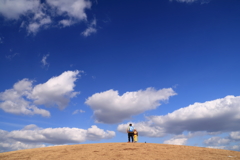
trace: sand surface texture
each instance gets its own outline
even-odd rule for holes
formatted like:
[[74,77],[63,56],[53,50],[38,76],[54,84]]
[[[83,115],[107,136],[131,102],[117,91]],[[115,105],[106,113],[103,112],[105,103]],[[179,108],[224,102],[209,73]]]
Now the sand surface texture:
[[88,144],[70,145],[49,147],[23,150],[8,152],[0,153],[0,160],[240,160],[240,152],[227,150],[215,149],[196,147],[187,146],[169,145],[164,144],[144,143],[100,143],[98,144]]

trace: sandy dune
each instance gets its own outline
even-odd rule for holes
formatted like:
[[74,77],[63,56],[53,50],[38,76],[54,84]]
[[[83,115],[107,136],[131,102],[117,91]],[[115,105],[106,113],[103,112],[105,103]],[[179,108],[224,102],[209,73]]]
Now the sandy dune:
[[23,150],[1,153],[0,154],[0,160],[126,160],[188,160],[240,160],[240,152],[226,150],[205,148],[186,146],[168,145],[164,144],[144,143],[101,143],[97,144],[88,144],[70,145],[49,147]]

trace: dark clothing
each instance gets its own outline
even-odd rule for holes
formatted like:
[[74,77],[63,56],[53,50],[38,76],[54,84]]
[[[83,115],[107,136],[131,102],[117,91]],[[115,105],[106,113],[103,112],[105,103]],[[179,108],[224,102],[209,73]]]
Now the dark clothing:
[[133,139],[134,133],[128,133],[128,142],[130,142],[130,137],[132,142],[133,142]]

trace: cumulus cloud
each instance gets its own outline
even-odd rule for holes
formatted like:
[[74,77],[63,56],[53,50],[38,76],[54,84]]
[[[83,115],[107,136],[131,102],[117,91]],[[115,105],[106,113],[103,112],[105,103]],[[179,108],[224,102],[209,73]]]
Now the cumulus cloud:
[[167,140],[162,143],[167,144],[180,145],[185,145],[188,139],[186,138],[173,138],[168,140]]
[[231,132],[230,134],[230,138],[237,141],[240,141],[240,132],[238,131],[236,132]]
[[150,126],[152,125],[151,122],[147,121],[149,122],[140,122],[138,123],[130,122],[126,124],[122,124],[118,125],[117,129],[119,132],[126,133],[126,131],[130,123],[134,126],[135,130],[136,128],[139,134],[139,136],[154,137],[162,137],[166,135],[164,134],[166,134],[164,129],[160,127],[155,126],[155,127]]
[[[184,108],[179,109],[173,112],[166,115],[160,116],[153,116],[147,117],[148,120],[144,122],[135,123],[135,126],[143,126],[147,128],[152,128],[147,130],[151,133],[145,133],[144,136],[155,137],[163,136],[167,134],[171,134],[176,135],[183,133],[184,131],[197,132],[205,131],[209,133],[226,132],[232,132],[232,137],[236,137],[240,133],[231,131],[239,131],[240,115],[240,96],[234,97],[236,96],[226,96],[225,98],[217,99],[212,101],[208,101],[203,103],[195,103]],[[125,132],[127,124],[120,124],[117,129],[121,132]],[[121,129],[122,125],[125,130]]]
[[85,139],[93,141],[97,141],[103,139],[110,139],[114,137],[115,136],[115,132],[113,131],[111,131],[107,130],[106,132],[102,129],[99,128],[95,125],[91,126],[86,132],[86,137]]
[[[154,137],[162,137],[168,135],[174,136],[168,140],[164,141],[164,143],[171,144],[178,144],[185,145],[190,138],[202,137],[202,139],[206,136],[215,136],[203,141],[204,145],[211,148],[219,148],[224,149],[235,150],[239,151],[240,147],[237,147],[237,144],[240,140],[239,124],[240,122],[240,96],[226,96],[226,97],[214,100],[201,103],[195,103],[184,108],[179,109],[173,112],[166,115],[158,115],[146,117],[146,121],[134,123],[135,122],[131,122],[124,124],[120,124],[117,129],[119,132],[126,133],[127,126],[132,123],[135,128],[139,131],[139,136]],[[220,134],[230,134],[226,137],[216,137]],[[187,135],[183,135],[183,133],[188,133]]]
[[2,130],[0,130],[0,152],[4,152],[9,151],[25,149],[36,148],[44,147],[47,145],[41,144],[28,144],[8,138],[8,135],[10,132]]
[[204,141],[204,142],[206,145],[215,146],[225,145],[230,143],[231,141],[231,140],[227,138],[216,137],[212,137]]
[[113,131],[107,131],[105,132],[104,130],[100,129],[96,126],[92,126],[92,127],[86,130],[77,128],[70,128],[66,127],[62,128],[51,128],[32,130],[18,130],[9,132],[7,136],[8,138],[23,142],[24,143],[42,143],[57,144],[78,143],[88,140],[94,140],[107,139],[111,138],[115,136],[115,132]]
[[5,152],[10,151],[21,150],[26,149],[37,148],[46,147],[46,145],[42,144],[27,144],[19,142],[20,141],[8,140],[9,141],[4,140],[4,143],[2,140],[0,143],[0,152]]
[[57,105],[60,109],[64,109],[67,106],[70,99],[71,98],[75,97],[80,92],[74,92],[75,83],[74,85],[74,83],[77,79],[78,74],[79,76],[80,71],[67,71],[56,77],[50,78],[47,82],[43,84],[39,84],[34,87],[32,91],[31,97],[34,101],[35,104],[40,105],[52,106]]
[[50,114],[47,110],[41,109],[40,109],[30,102],[31,101],[26,100],[29,95],[31,94],[32,86],[32,81],[31,81],[27,79],[24,79],[20,81],[16,83],[15,83],[12,89],[9,89],[4,92],[0,93],[0,108],[6,112],[14,114],[21,114],[30,115],[39,114],[45,117],[49,117],[51,115]]
[[14,84],[13,88],[0,93],[0,108],[6,112],[14,114],[18,114],[31,115],[38,114],[45,117],[50,117],[50,112],[46,110],[40,108],[35,105],[57,106],[60,109],[64,109],[68,104],[71,98],[75,97],[79,92],[74,92],[75,82],[80,71],[66,71],[60,75],[52,78],[45,83],[36,85],[34,88],[32,85],[33,81],[26,79],[24,79]]
[[16,150],[29,148],[44,147],[48,144],[55,145],[74,143],[80,143],[88,140],[91,141],[98,141],[102,139],[110,139],[114,137],[116,132],[112,131],[108,131],[110,130],[105,131],[101,129],[94,125],[87,129],[88,130],[77,128],[70,128],[66,127],[62,128],[48,128],[42,129],[33,124],[25,127],[21,130],[16,130],[9,132],[8,131],[0,130],[0,151],[3,152],[12,150]]
[[164,141],[163,143],[166,144],[181,145],[186,145],[188,140],[195,137],[203,137],[203,136],[212,134],[213,133],[208,133],[204,131],[201,131],[197,132],[188,132],[187,134],[185,133],[186,134],[177,135],[173,135],[173,137],[169,139]]
[[227,131],[235,131],[239,130],[240,114],[240,96],[235,97],[233,96],[226,96],[225,98],[217,99],[212,101],[208,101],[203,103],[195,103],[184,108],[179,109],[167,115],[163,116],[152,116],[148,118],[156,125],[164,128],[168,134],[169,133],[178,134],[184,131],[200,131],[215,132],[222,131],[220,132]]
[[227,149],[227,147],[225,146],[207,146],[207,148],[220,149]]
[[148,110],[156,109],[157,107],[161,105],[159,101],[167,101],[171,95],[172,96],[176,95],[176,94],[171,88],[167,88],[159,90],[155,90],[154,88],[148,88],[145,90],[141,90],[134,92],[128,92],[124,93],[121,97],[118,92],[119,91],[109,90],[104,92],[98,93],[97,93],[88,98],[85,102],[88,105],[93,109],[96,122],[103,123],[107,123],[111,124],[118,123],[126,119],[130,119],[133,115],[137,115],[144,112]]
[[35,130],[40,129],[37,125],[33,124],[31,124],[26,126],[21,130],[33,130],[31,129]]
[[[229,150],[240,151],[240,146],[238,145],[235,145],[231,146],[207,146],[207,148],[221,149]],[[228,156],[231,157],[233,156]]]
[[39,0],[2,0],[0,3],[0,14],[7,20],[24,20],[20,26],[26,28],[29,34],[35,34],[41,29],[52,27],[61,26],[66,27],[82,21],[87,21],[87,16],[85,10],[91,8],[91,2],[88,0],[46,0],[44,3]]
[[238,144],[239,145],[235,145],[226,147],[226,149],[231,150],[240,151],[240,145]]

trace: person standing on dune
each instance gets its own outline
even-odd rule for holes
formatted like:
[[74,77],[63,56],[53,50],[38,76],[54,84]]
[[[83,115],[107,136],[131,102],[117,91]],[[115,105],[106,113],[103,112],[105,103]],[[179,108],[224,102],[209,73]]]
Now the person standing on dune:
[[134,129],[134,143],[137,143],[138,139],[138,133],[136,129]]
[[129,124],[128,129],[127,127],[128,139],[128,143],[130,143],[130,139],[131,137],[131,142],[133,142],[134,130],[134,126],[133,128],[132,124]]

